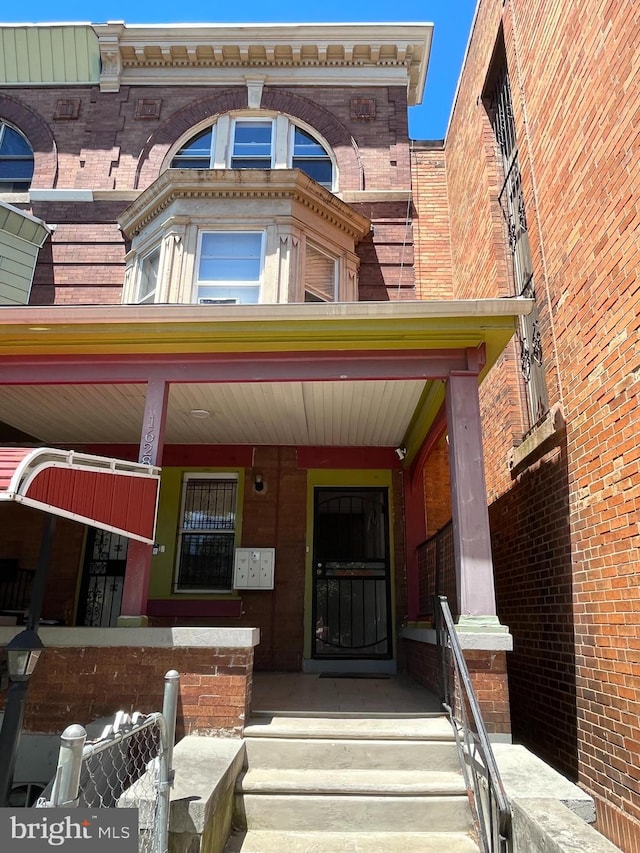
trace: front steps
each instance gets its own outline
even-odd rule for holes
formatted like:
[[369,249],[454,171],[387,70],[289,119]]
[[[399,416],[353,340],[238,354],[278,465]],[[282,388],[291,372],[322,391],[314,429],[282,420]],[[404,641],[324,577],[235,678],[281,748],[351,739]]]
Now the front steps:
[[472,839],[472,820],[450,724],[443,716],[305,716],[256,714],[244,731],[248,767],[238,781],[234,824],[239,827],[228,843],[224,853],[402,853],[478,853],[478,847]]

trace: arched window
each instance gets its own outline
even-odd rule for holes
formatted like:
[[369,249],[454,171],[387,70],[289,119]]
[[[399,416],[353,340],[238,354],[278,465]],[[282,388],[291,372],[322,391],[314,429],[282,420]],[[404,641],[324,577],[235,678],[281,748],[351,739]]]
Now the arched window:
[[24,192],[29,189],[34,169],[34,161],[32,149],[25,137],[16,129],[0,119],[0,192]]
[[334,190],[335,172],[332,158],[322,142],[310,132],[284,116],[272,116],[261,113],[251,115],[221,116],[215,124],[199,131],[174,154],[170,164],[172,168],[207,169],[211,168],[262,169],[298,168],[327,189]]

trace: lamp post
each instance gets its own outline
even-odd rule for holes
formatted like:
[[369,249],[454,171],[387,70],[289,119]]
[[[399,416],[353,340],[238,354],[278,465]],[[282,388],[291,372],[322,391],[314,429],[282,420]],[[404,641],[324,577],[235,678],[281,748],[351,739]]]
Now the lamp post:
[[42,536],[38,561],[31,596],[31,603],[24,631],[14,637],[5,648],[7,655],[9,677],[11,684],[7,696],[3,721],[0,731],[0,807],[7,807],[13,782],[16,760],[29,681],[44,646],[37,633],[43,606],[47,576],[56,524],[55,516],[49,515],[46,519]]
[[6,647],[9,678],[11,683],[6,702],[4,718],[0,732],[0,807],[6,807],[9,803],[9,797],[13,781],[17,753],[21,731],[29,679],[33,672],[44,646],[35,630],[28,628],[12,639]]

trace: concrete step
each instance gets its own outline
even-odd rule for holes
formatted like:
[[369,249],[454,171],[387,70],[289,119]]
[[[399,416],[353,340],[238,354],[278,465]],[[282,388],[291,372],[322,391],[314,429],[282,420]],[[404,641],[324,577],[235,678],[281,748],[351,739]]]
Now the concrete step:
[[436,772],[424,771],[353,769],[336,769],[329,763],[325,769],[286,769],[260,768],[250,769],[240,777],[236,790],[243,794],[273,794],[372,795],[381,797],[430,796],[464,796],[466,792],[461,772]]
[[429,717],[385,716],[351,718],[326,716],[320,717],[272,715],[254,715],[244,730],[244,738],[297,738],[350,739],[436,741],[452,742],[454,738],[452,728],[446,717],[441,715]]
[[479,847],[467,833],[423,833],[389,832],[382,833],[370,832],[355,833],[349,832],[297,832],[255,831],[233,834],[224,853],[479,853]]
[[386,740],[307,738],[288,738],[250,737],[245,739],[245,744],[248,767],[291,769],[304,769],[312,767],[328,767],[334,769],[361,768],[399,770],[425,770],[457,772],[461,768],[454,741],[424,740]]
[[467,833],[473,828],[467,796],[403,796],[306,794],[246,794],[236,796],[236,825],[248,829],[288,831],[339,832],[347,828],[351,832],[394,832],[401,826],[406,833],[433,831]]

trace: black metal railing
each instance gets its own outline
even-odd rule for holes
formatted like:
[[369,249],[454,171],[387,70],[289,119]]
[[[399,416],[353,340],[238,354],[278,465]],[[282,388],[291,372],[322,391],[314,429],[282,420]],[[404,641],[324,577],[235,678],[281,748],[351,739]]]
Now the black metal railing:
[[434,603],[440,667],[440,687],[442,704],[450,718],[454,732],[462,769],[474,815],[479,842],[483,853],[512,853],[511,812],[488,735],[447,601],[444,596],[437,596]]
[[418,556],[419,610],[421,616],[432,616],[435,620],[434,601],[436,596],[442,595],[452,602],[454,616],[457,615],[457,592],[452,522],[448,522],[445,526],[418,546],[417,551]]

